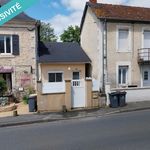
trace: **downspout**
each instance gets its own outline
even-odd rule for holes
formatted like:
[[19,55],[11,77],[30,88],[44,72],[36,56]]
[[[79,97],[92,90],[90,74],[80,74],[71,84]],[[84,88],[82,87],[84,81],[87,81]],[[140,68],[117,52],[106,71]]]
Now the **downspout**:
[[103,59],[102,63],[103,69],[102,67],[103,73],[103,79],[102,88],[102,92],[105,93],[105,86],[106,82],[108,82],[107,67],[107,22],[106,18],[103,22],[103,44],[102,59]]
[[40,29],[41,25],[40,21],[38,21],[37,28],[37,42],[36,40],[37,44],[37,48],[35,49],[37,49],[36,54],[36,68],[37,82],[39,79],[39,69],[38,65],[39,57],[39,51],[40,37]]

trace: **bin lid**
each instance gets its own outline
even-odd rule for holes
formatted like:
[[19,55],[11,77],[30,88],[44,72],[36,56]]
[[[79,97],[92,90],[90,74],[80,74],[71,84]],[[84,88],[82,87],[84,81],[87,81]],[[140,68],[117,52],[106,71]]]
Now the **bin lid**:
[[37,97],[37,94],[31,94],[30,93],[29,98]]

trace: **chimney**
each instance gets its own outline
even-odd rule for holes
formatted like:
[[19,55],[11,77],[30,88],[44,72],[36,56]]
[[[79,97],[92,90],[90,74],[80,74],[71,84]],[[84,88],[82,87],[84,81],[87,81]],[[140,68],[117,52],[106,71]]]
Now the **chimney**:
[[88,0],[92,3],[97,3],[97,0]]

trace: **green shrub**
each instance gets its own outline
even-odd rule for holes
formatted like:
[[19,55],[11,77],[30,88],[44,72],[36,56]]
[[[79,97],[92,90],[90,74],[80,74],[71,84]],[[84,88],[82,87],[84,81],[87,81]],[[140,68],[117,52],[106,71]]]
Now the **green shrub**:
[[4,95],[7,90],[7,87],[6,82],[1,76],[0,78],[0,94],[1,96]]
[[28,104],[28,96],[26,95],[24,96],[23,97],[23,102],[24,104]]

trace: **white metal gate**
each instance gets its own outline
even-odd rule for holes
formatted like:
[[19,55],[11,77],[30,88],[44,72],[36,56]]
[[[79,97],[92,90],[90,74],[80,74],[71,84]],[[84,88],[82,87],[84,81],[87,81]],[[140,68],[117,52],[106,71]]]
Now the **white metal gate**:
[[85,107],[85,81],[83,80],[72,80],[72,89],[71,87],[72,91],[72,108]]

